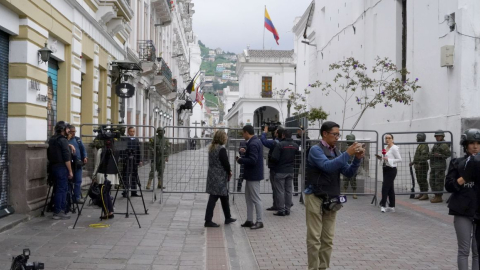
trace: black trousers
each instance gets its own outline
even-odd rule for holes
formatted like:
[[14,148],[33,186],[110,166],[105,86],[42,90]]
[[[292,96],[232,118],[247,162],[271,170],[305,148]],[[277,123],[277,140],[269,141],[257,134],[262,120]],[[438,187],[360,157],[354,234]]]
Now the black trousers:
[[386,167],[383,167],[383,175],[382,194],[382,198],[380,202],[380,206],[385,207],[386,207],[386,202],[388,196],[389,203],[389,207],[395,207],[395,202],[394,181],[397,174],[397,167],[393,168],[388,166],[384,166]]
[[298,191],[299,189],[298,177],[299,175],[301,163],[301,157],[300,155],[296,155],[295,158],[294,165],[294,169],[293,186],[293,191]]
[[220,199],[225,218],[226,219],[232,218],[231,217],[229,205],[229,197],[228,195],[226,196],[210,195],[206,210],[205,219],[206,222],[211,222],[213,217],[214,210],[217,200]]

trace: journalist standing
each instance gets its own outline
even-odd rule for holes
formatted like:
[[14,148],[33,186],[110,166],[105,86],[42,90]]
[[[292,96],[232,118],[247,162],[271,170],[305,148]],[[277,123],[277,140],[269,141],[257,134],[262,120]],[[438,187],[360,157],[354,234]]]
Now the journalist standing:
[[76,136],[76,129],[74,125],[69,125],[69,141],[68,139],[69,144],[74,146],[75,150],[75,158],[73,165],[76,167],[72,169],[75,171],[74,176],[74,193],[77,203],[84,203],[81,195],[82,175],[82,166],[87,163],[88,159],[86,150],[83,143],[80,138]]
[[[477,245],[474,233],[475,233],[474,216],[477,209],[477,198],[475,192],[475,183],[471,182],[467,183],[463,177],[466,161],[473,156],[480,152],[480,129],[470,129],[465,131],[461,138],[460,142],[465,153],[464,157],[452,159],[449,166],[445,181],[445,189],[452,193],[449,200],[448,206],[449,210],[449,215],[454,215],[454,226],[457,237],[458,251],[457,256],[458,270],[468,270],[468,258],[470,254],[470,248],[472,251],[472,270],[479,270],[479,265]],[[476,133],[479,136],[475,137]]]
[[[259,229],[264,227],[262,219],[263,215],[262,202],[260,196],[260,181],[264,178],[263,155],[263,147],[261,141],[254,134],[254,129],[252,125],[247,125],[242,128],[243,133],[243,137],[247,142],[246,149],[243,148],[239,150],[245,153],[245,156],[241,158],[237,157],[236,159],[239,164],[244,165],[244,179],[246,180],[245,195],[247,210],[247,219],[245,223],[240,226],[245,227],[249,227],[252,229]],[[255,207],[256,213],[256,223],[253,222],[253,211]]]
[[215,206],[218,199],[220,199],[225,218],[225,225],[236,221],[236,219],[232,219],[229,205],[228,186],[232,173],[225,146],[228,138],[226,133],[222,130],[219,130],[215,132],[211,145],[209,147],[209,151],[208,156],[209,164],[207,176],[207,183],[206,192],[210,194],[205,215],[205,227],[218,227],[220,226],[212,221]]
[[274,175],[274,194],[277,198],[275,200],[277,211],[274,215],[279,216],[286,216],[290,215],[290,209],[292,205],[292,188],[294,172],[295,155],[298,151],[299,147],[292,139],[292,135],[290,130],[284,130],[282,133],[282,139],[275,147],[271,157],[272,163],[275,164],[274,169],[275,174]]
[[[364,156],[364,149],[356,142],[347,148],[346,152],[342,153],[337,149],[336,144],[340,136],[339,129],[339,125],[331,121],[326,121],[321,127],[321,131],[322,141],[310,149],[306,166],[306,177],[305,202],[306,211],[308,270],[328,269],[329,267],[335,229],[336,211],[326,209],[324,206],[332,199],[337,198],[340,194],[340,173],[347,177],[353,177],[356,173],[360,165],[361,160]],[[354,160],[349,164],[350,157],[355,156]]]
[[277,128],[274,133],[274,137],[271,141],[267,139],[268,129],[268,125],[265,125],[264,131],[262,133],[260,139],[263,145],[269,149],[267,161],[267,165],[269,169],[269,179],[271,184],[273,201],[273,206],[267,209],[267,211],[278,211],[276,200],[278,196],[276,193],[274,182],[275,170],[275,164],[272,159],[272,155],[276,145],[281,139],[284,129],[282,128]]
[[[299,189],[300,187],[301,189],[301,182],[299,187],[299,184],[298,177],[301,172],[300,167],[301,169],[302,162],[301,158],[302,154],[302,149],[308,153],[308,148],[309,150],[311,146],[310,139],[306,133],[305,134],[304,127],[300,126],[297,130],[296,138],[295,143],[299,146],[299,150],[296,154],[295,159],[293,184],[294,190],[294,195],[292,196],[298,196]],[[304,143],[304,138],[305,140],[305,146]]]
[[[141,157],[140,144],[139,140],[135,136],[135,127],[129,127],[127,131],[128,132],[127,145],[127,153],[124,153],[123,156],[124,163],[122,177],[125,186],[125,191],[122,192],[123,197],[127,197],[127,191],[129,186],[131,193],[131,197],[137,197],[141,196],[137,194],[137,188],[136,190],[138,179],[138,167],[142,165],[140,161]],[[132,154],[133,159],[131,163],[130,163],[134,168],[127,168],[130,166],[127,166],[128,162],[129,154]],[[128,177],[131,172],[131,178]],[[130,172],[128,170],[130,169]]]
[[53,219],[57,220],[62,219],[69,219],[70,215],[66,214],[66,200],[68,188],[68,181],[73,178],[73,174],[71,166],[71,151],[66,137],[69,132],[68,124],[63,121],[58,121],[55,127],[55,134],[49,139],[47,152],[47,156],[51,170],[55,180],[54,212]]
[[[383,173],[382,194],[382,198],[380,202],[381,211],[382,213],[389,212],[395,212],[395,202],[394,181],[396,177],[397,173],[397,164],[402,161],[400,154],[399,149],[394,143],[394,138],[392,134],[385,134],[385,143],[387,144],[385,156],[380,159],[383,160]],[[386,203],[388,197],[389,203],[388,207]]]

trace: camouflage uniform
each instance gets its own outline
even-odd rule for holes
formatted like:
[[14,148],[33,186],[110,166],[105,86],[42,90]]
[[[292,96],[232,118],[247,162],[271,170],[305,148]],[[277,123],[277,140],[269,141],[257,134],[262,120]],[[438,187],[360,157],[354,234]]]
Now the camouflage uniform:
[[[343,190],[345,194],[348,188],[349,182],[353,192],[353,193],[357,193],[356,192],[357,186],[356,178],[357,174],[356,173],[353,177],[349,178],[344,177],[343,182]],[[355,140],[355,136],[353,134],[349,134],[346,136],[347,142],[347,148],[352,145]],[[353,161],[355,156],[351,156],[349,161],[348,164],[351,164]],[[358,199],[357,198],[356,194],[354,194],[353,197],[354,199]]]
[[[154,140],[150,139],[151,159],[151,170],[149,174],[149,179],[147,184],[146,189],[150,189],[150,187],[154,177],[154,170],[157,169],[157,177],[158,181],[157,188],[162,188],[163,182],[163,175],[165,167],[165,162],[168,157],[170,153],[170,145],[169,140],[164,137],[163,133],[163,129],[159,128],[157,130],[156,144],[157,142],[156,148],[154,145]],[[153,161],[153,156],[154,146],[156,153],[156,165]]]
[[[450,145],[447,143],[438,143],[433,146],[430,155],[430,165],[431,169],[430,174],[430,186],[432,191],[443,191],[444,189],[445,172],[447,167],[446,159],[448,159],[451,155]],[[435,194],[435,198],[430,201],[432,202],[442,202],[442,194]],[[435,136],[444,136],[444,132],[439,131],[435,133]]]
[[[421,192],[428,192],[428,185],[429,185],[427,180],[429,168],[428,162],[430,150],[428,144],[419,143],[415,152],[414,158],[412,162],[415,170],[415,173],[419,187]],[[417,136],[417,142],[425,142],[427,136],[423,133],[419,133]],[[424,200],[428,199],[428,194],[421,195],[420,194],[414,198]]]

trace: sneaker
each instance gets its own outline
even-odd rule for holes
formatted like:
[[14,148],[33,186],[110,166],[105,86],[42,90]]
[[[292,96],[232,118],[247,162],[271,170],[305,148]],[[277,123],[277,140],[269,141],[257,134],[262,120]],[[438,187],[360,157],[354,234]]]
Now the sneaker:
[[55,220],[65,220],[70,219],[71,216],[68,214],[63,213],[65,212],[61,212],[57,213],[54,213],[52,218]]
[[77,204],[83,204],[85,202],[83,198],[77,198],[76,201]]
[[384,213],[386,212],[386,208],[385,207],[381,207],[381,212]]
[[387,207],[386,210],[386,212],[395,212],[395,207]]

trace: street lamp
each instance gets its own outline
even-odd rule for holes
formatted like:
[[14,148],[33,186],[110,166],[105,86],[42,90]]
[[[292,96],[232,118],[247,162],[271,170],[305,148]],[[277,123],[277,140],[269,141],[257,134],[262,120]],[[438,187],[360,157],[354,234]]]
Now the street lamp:
[[51,54],[54,51],[50,50],[47,46],[47,43],[45,43],[45,47],[42,47],[44,48],[38,50],[38,54],[40,57],[38,58],[40,58],[38,62],[39,64],[43,63],[47,63],[49,61]]

